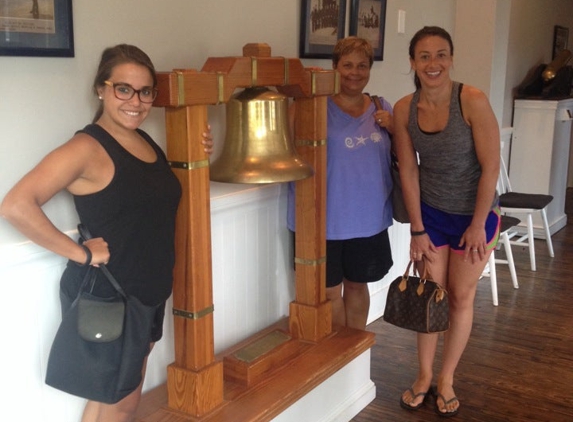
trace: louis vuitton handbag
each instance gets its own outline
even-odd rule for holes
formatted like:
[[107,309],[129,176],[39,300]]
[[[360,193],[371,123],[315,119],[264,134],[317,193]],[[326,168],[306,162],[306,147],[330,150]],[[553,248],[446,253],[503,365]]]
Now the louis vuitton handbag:
[[396,278],[391,284],[389,288],[383,320],[399,327],[423,333],[437,333],[447,331],[449,327],[449,307],[447,291],[430,279],[426,269],[421,277],[410,275],[410,269],[413,261],[410,261],[404,274]]

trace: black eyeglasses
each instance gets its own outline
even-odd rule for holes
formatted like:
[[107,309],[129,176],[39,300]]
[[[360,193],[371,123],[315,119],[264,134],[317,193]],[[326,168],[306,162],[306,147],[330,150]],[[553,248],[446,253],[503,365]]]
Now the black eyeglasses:
[[104,81],[104,83],[109,86],[113,88],[114,94],[117,99],[125,101],[132,99],[136,92],[138,94],[139,100],[143,103],[152,103],[155,99],[157,97],[158,91],[157,89],[150,87],[145,87],[139,90],[134,89],[131,85],[124,83],[114,83],[108,80]]

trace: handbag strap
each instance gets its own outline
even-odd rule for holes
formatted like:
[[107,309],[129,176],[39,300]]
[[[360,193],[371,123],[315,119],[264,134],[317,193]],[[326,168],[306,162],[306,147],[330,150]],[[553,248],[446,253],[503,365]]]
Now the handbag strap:
[[376,95],[369,95],[375,106],[377,110],[382,110],[383,108],[381,101],[381,97],[380,97]]
[[[392,142],[391,153],[391,163],[392,167],[395,171],[399,171],[398,164],[397,156],[396,155],[394,146],[394,142]],[[380,97],[376,95],[372,95],[368,94],[375,106],[377,110],[383,110],[383,106],[381,101],[384,100],[383,97]],[[391,136],[388,131],[391,140],[393,139],[392,134]]]
[[[432,281],[431,275],[428,270],[427,265],[424,265],[424,269],[423,274],[420,275],[420,281],[424,281],[428,280]],[[405,270],[403,278],[407,279],[410,273],[410,270],[414,261],[410,260]],[[414,275],[416,275],[418,271],[417,270],[416,266],[414,266]]]
[[[116,290],[122,297],[127,298],[127,295],[124,290],[119,283],[107,268],[104,264],[99,264],[99,267],[108,280]],[[91,234],[85,225],[79,224],[77,228],[80,235],[83,240],[88,240],[92,238]]]

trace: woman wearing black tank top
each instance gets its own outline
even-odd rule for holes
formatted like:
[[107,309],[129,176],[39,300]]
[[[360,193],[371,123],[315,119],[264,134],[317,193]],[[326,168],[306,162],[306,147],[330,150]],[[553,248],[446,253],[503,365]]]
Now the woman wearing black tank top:
[[424,27],[411,39],[409,52],[411,66],[415,73],[416,92],[400,99],[394,107],[395,139],[405,202],[411,223],[410,257],[421,266],[425,265],[434,280],[448,290],[450,307],[450,328],[445,334],[442,366],[437,378],[437,386],[433,387],[433,363],[438,343],[438,334],[417,334],[419,369],[417,379],[401,396],[400,405],[407,410],[415,410],[422,406],[430,392],[436,396],[435,411],[441,416],[448,417],[457,415],[460,404],[454,393],[454,373],[469,339],[473,318],[473,304],[478,280],[497,241],[500,209],[497,205],[496,184],[499,173],[500,144],[498,124],[486,96],[476,88],[451,81],[449,73],[453,60],[453,45],[450,35],[440,27]]
[[[0,214],[34,242],[84,267],[109,263],[110,269],[123,245],[108,246],[108,237],[98,237],[88,240],[81,246],[55,227],[40,208],[60,191],[67,190],[76,198],[103,198],[123,182],[120,170],[123,165],[122,160],[132,161],[131,167],[140,166],[143,175],[149,170],[161,175],[170,185],[169,195],[162,194],[163,189],[154,189],[144,185],[137,192],[146,194],[140,201],[140,210],[148,205],[155,210],[155,215],[160,215],[173,222],[164,225],[174,231],[174,221],[181,188],[168,166],[163,153],[147,134],[138,129],[148,115],[157,94],[157,81],[154,67],[148,56],[136,46],[121,44],[103,51],[93,88],[100,101],[100,105],[94,120],[93,130],[81,130],[67,142],[49,154],[8,192],[0,207]],[[142,381],[138,388],[118,403],[110,404],[88,401],[82,418],[82,422],[119,422],[133,420],[141,393]],[[111,232],[105,221],[111,221],[109,207],[94,200],[93,204],[100,205],[98,212],[76,209],[82,221],[97,237],[95,226],[103,232]],[[168,274],[172,273],[172,251],[167,251],[165,259],[150,260],[148,267],[153,273]],[[158,236],[166,243],[174,237],[172,232],[144,238],[149,245],[139,244],[137,249],[152,250]],[[137,216],[127,214],[126,218],[135,221],[130,227],[133,232],[144,230],[147,223],[138,211]],[[133,197],[122,201],[113,201],[115,216],[122,213],[122,202],[126,211],[133,208]],[[211,154],[213,145],[210,129],[206,128],[202,142],[206,153]],[[157,318],[158,332],[151,340],[151,345],[160,338],[163,316],[163,311]],[[97,132],[110,140],[106,144],[95,139]],[[103,146],[112,144],[121,153],[110,155],[111,149]],[[163,286],[163,293],[168,295],[170,286]],[[170,275],[161,282],[170,283]],[[67,268],[79,268],[75,263]],[[174,249],[174,245],[167,245],[168,250]],[[123,265],[117,260],[116,269]],[[130,233],[125,233],[123,237],[130,238]],[[138,180],[130,180],[132,186]],[[152,268],[160,266],[168,268]]]

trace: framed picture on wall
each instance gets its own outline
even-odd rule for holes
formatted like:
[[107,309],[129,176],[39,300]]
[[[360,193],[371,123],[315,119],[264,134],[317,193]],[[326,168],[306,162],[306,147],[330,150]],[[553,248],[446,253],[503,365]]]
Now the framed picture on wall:
[[40,56],[63,57],[74,57],[72,0],[9,0],[4,2],[0,12],[0,55],[9,56]]
[[552,58],[553,59],[563,50],[567,49],[568,45],[569,32],[568,28],[556,25],[554,28],[553,49]]
[[334,47],[336,43],[339,39],[344,38],[345,33],[346,13],[346,0],[302,0],[301,7],[300,39],[299,54],[300,58],[320,58],[331,59]]
[[352,0],[350,12],[349,34],[357,36],[368,40],[372,45],[374,52],[374,60],[381,61],[383,59],[386,8],[386,0]]

